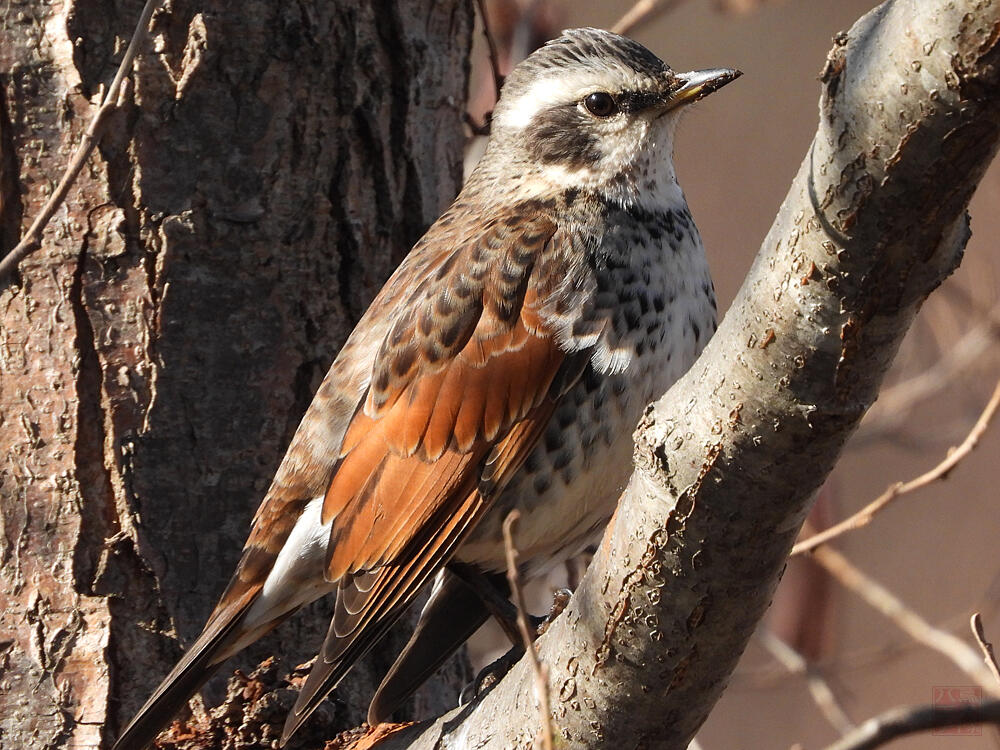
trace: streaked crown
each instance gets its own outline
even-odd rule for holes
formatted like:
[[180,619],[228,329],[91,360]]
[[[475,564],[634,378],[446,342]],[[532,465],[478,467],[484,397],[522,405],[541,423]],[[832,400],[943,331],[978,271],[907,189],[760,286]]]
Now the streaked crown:
[[494,114],[492,138],[483,169],[495,173],[505,170],[532,171],[538,178],[555,186],[622,190],[623,177],[646,175],[647,187],[674,182],[672,162],[673,135],[681,105],[697,100],[738,77],[739,72],[725,69],[679,74],[641,44],[611,32],[590,28],[568,30],[532,54],[509,74]]
[[564,30],[561,36],[548,42],[514,69],[506,80],[504,93],[506,98],[518,97],[537,80],[551,75],[586,74],[641,90],[657,89],[674,77],[674,73],[668,65],[649,50],[634,40],[603,30],[590,28]]

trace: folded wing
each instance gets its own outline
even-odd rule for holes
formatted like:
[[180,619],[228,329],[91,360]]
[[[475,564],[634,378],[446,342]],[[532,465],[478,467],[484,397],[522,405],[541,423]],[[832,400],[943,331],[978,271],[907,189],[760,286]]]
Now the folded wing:
[[389,332],[376,359],[369,390],[345,434],[336,470],[324,497],[323,521],[332,524],[326,571],[328,580],[338,581],[336,608],[323,649],[301,692],[282,737],[287,740],[363,653],[373,646],[425,584],[448,559],[537,443],[560,396],[580,372],[579,355],[570,356],[561,348],[541,312],[546,301],[533,281],[533,272],[544,253],[556,251],[556,225],[536,215],[496,224],[461,256],[448,260],[417,289],[421,299],[411,303]]

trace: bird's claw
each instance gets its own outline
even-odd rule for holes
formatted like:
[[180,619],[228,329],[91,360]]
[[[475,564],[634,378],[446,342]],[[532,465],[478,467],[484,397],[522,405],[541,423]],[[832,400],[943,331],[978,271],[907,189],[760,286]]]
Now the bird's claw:
[[481,670],[473,681],[462,690],[459,700],[460,704],[465,704],[489,691],[501,680],[520,659],[524,653],[524,648],[520,645],[514,645],[504,654]]
[[548,613],[544,618],[532,618],[537,620],[535,629],[538,637],[543,635],[555,619],[564,611],[572,596],[572,591],[567,588],[559,588],[553,594],[553,600]]

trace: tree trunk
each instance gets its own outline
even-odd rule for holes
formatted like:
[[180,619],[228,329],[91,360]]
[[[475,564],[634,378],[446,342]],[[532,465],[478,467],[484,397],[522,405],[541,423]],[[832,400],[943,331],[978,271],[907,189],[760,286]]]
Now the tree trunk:
[[[41,249],[20,264],[19,277],[0,286],[0,746],[7,748],[97,747],[111,738],[198,632],[234,566],[254,511],[315,388],[373,293],[459,188],[471,10],[464,0],[202,3],[175,0],[156,13],[126,97],[99,149],[49,226]],[[8,251],[44,202],[95,110],[101,85],[110,82],[140,11],[141,2],[25,0],[5,9],[0,26],[0,250]],[[320,602],[253,648],[235,666],[252,665],[274,652],[292,666],[313,656],[327,627],[328,606]],[[354,671],[353,682],[337,692],[335,727],[360,723],[375,680],[391,661],[398,638]],[[454,687],[466,678],[466,662],[460,661],[418,697],[425,713],[454,705]]]

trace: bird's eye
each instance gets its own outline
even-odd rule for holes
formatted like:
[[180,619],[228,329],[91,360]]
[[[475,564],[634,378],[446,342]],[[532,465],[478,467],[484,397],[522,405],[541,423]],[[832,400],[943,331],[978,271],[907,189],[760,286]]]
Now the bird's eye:
[[584,105],[589,112],[598,117],[608,117],[619,112],[618,106],[611,94],[604,92],[596,92],[588,95],[584,100]]

